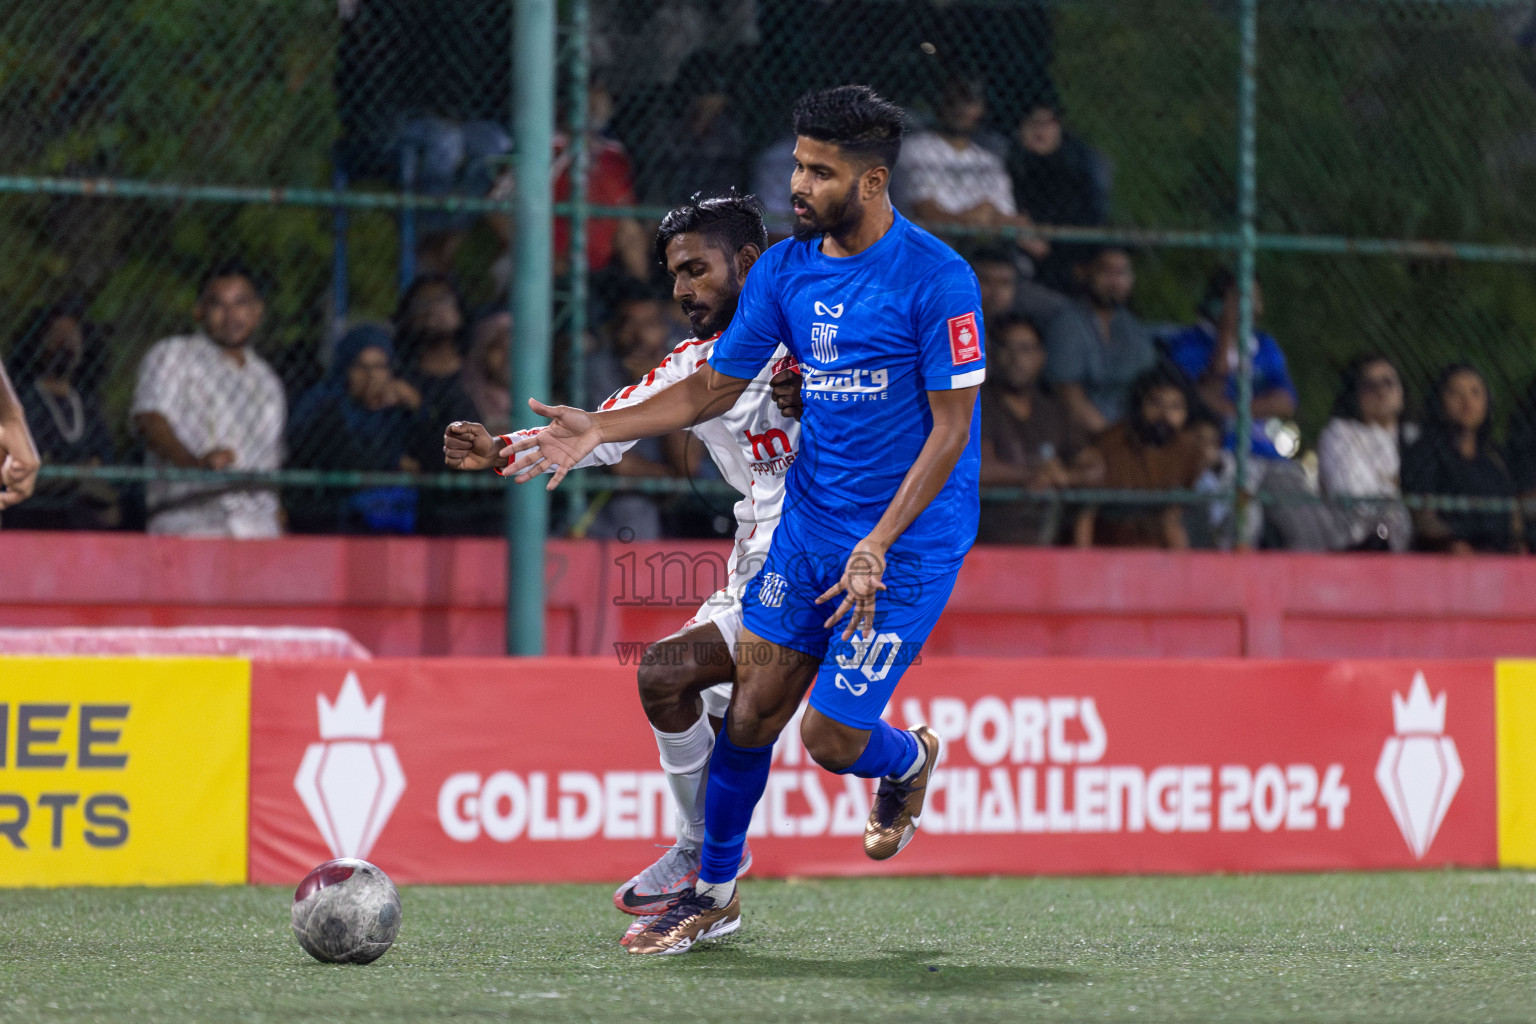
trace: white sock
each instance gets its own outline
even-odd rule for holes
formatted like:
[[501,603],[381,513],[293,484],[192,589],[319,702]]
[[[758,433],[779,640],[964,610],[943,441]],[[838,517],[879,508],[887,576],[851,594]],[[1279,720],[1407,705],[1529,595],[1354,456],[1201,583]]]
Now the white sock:
[[714,734],[707,719],[702,716],[692,727],[679,733],[669,733],[653,728],[659,751],[661,764],[677,804],[677,833],[679,844],[696,847],[702,843],[704,832],[704,796],[709,760],[714,744]]
[[720,883],[707,883],[701,879],[695,884],[697,893],[710,899],[715,907],[724,907],[729,903],[734,894],[736,887],[736,879]]
[[916,758],[906,771],[895,777],[897,782],[906,782],[912,779],[922,769],[926,762],[926,746],[920,739],[917,743],[917,754]]

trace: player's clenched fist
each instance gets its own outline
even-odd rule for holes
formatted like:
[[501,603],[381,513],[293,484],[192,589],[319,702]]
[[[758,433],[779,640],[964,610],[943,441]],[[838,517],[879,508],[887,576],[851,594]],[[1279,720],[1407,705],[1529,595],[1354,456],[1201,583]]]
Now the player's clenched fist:
[[446,465],[451,468],[471,471],[485,469],[497,464],[496,440],[482,424],[476,422],[456,421],[448,425],[444,435],[444,455]]
[[503,475],[513,476],[518,484],[525,483],[546,471],[553,474],[546,490],[554,490],[564,478],[568,471],[589,454],[602,442],[601,432],[591,414],[583,410],[566,406],[551,407],[529,398],[529,406],[534,412],[551,420],[550,424],[535,435],[520,437],[501,451],[500,455],[512,461]]

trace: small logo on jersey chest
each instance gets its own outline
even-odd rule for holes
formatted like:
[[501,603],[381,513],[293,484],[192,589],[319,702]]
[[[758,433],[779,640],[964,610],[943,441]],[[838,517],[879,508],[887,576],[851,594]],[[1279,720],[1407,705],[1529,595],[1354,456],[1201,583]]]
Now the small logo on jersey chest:
[[836,324],[818,322],[813,324],[811,332],[813,356],[821,363],[830,363],[835,361],[838,355],[835,339],[837,335],[838,328]]
[[828,306],[823,302],[818,300],[814,304],[814,309],[816,314],[822,316],[828,316],[836,319],[842,316],[844,309],[844,304],[840,303],[834,306]]
[[961,316],[949,318],[947,322],[953,362],[956,366],[981,359],[981,348],[975,313],[971,312]]

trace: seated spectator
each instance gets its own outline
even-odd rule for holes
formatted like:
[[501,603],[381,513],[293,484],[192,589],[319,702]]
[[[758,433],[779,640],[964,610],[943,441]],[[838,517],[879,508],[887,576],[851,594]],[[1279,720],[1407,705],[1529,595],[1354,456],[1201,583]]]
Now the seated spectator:
[[1131,383],[1156,363],[1157,358],[1151,334],[1127,307],[1136,282],[1130,253],[1124,248],[1109,246],[1100,249],[1082,269],[1087,295],[1069,302],[1046,324],[1043,335],[1048,353],[1047,378],[1059,399],[1067,406],[1076,424],[1095,436],[1125,417]]
[[471,328],[469,351],[463,371],[463,386],[477,413],[475,420],[484,424],[492,434],[510,433],[512,426],[512,402],[509,386],[510,353],[512,317],[506,309],[498,309],[480,317]]
[[790,180],[795,168],[794,150],[797,139],[792,133],[779,138],[760,153],[753,164],[752,191],[763,204],[770,232],[770,241],[775,242],[789,236],[788,226],[794,217],[791,199]]
[[1401,500],[1400,475],[1403,446],[1419,436],[1415,425],[1403,422],[1404,389],[1396,366],[1383,354],[1366,354],[1352,359],[1343,372],[1340,392],[1318,442],[1319,477],[1323,494],[1330,498],[1380,498],[1381,502],[1341,504],[1338,509],[1343,545],[1352,549],[1405,551],[1411,542],[1411,518]]
[[[1184,429],[1189,416],[1190,400],[1182,380],[1174,371],[1159,365],[1137,377],[1130,390],[1128,419],[1108,429],[1093,445],[1103,466],[1103,488],[1131,490],[1182,490],[1193,489],[1207,465],[1199,436]],[[1137,546],[1179,549],[1190,547],[1181,504],[1152,509],[1128,503],[1086,508],[1076,520],[1074,538],[1077,546]]]
[[[1087,145],[1063,129],[1059,106],[1042,100],[1033,104],[1018,124],[1009,145],[1007,162],[1017,209],[1037,224],[1057,226],[1094,226],[1106,223],[1108,214],[1108,172],[1106,160]],[[1090,255],[1082,243],[1057,242],[1051,242],[1050,251],[1038,265],[1036,277],[1043,285],[1063,292],[1073,289],[1072,269]]]
[[1031,263],[1011,246],[987,246],[976,251],[971,257],[970,262],[977,275],[981,291],[983,320],[988,320],[1007,315],[1020,315],[1037,324],[1047,322],[1067,304],[1067,296],[1046,288],[1026,275]]
[[[132,428],[145,444],[147,466],[191,469],[273,471],[282,466],[286,403],[280,378],[251,346],[266,309],[253,274],[238,262],[224,262],[211,269],[202,279],[194,312],[200,331],[164,339],[153,346],[141,362],[131,408]],[[251,485],[154,481],[147,485],[148,533],[206,537],[271,538],[282,535],[278,493]]]
[[[1167,356],[1192,380],[1199,400],[1222,418],[1225,425],[1224,443],[1230,451],[1235,444],[1237,407],[1239,290],[1236,275],[1226,268],[1218,268],[1210,278],[1199,310],[1200,320],[1167,341]],[[1262,426],[1265,420],[1291,418],[1295,413],[1298,397],[1283,353],[1271,335],[1255,328],[1248,342],[1252,362],[1251,451],[1257,457],[1270,460],[1283,458]],[[1256,280],[1253,287],[1253,320],[1256,325],[1263,313],[1262,290]]]
[[[1095,465],[1083,458],[1088,439],[1059,402],[1039,385],[1046,358],[1043,346],[1033,324],[1020,317],[1009,315],[986,321],[988,344],[993,364],[980,396],[981,434],[981,485],[1019,487],[1041,491],[1096,484]],[[1044,502],[987,502],[983,503],[978,540],[983,543],[1048,544],[1055,542],[1060,526],[1059,504]]]
[[[395,319],[396,328],[395,347],[403,378],[420,394],[420,406],[405,449],[413,464],[425,472],[443,473],[442,434],[448,422],[476,419],[477,410],[465,387],[465,343],[467,315],[463,299],[452,279],[445,275],[425,275],[416,279],[403,295]],[[456,534],[480,529],[474,524],[489,514],[475,498],[467,498],[463,493],[425,488],[418,503],[417,532],[433,535]]]
[[[1525,541],[1529,546],[1536,537],[1536,381],[1526,391],[1524,402],[1511,419],[1510,432],[1510,464],[1518,492],[1526,506],[1523,516]],[[1532,31],[1536,33],[1536,15],[1533,15]]]
[[[326,377],[302,396],[295,406],[287,434],[291,465],[299,468],[364,471],[417,471],[422,467],[406,453],[407,442],[422,401],[418,390],[393,373],[394,346],[386,330],[376,325],[363,325],[352,329],[338,342]],[[415,529],[417,494],[413,488],[370,488],[339,498],[334,491],[320,492],[311,498],[291,503],[295,529],[412,533]]]
[[[748,177],[744,136],[731,112],[725,73],[701,67],[679,85],[677,100],[669,106],[677,110],[676,116],[651,119],[646,143],[636,145],[637,155],[644,154],[644,168],[636,171],[643,197],[673,207],[685,204],[693,194],[721,195],[745,188]],[[787,191],[787,177],[779,184],[779,191]]]
[[395,315],[395,348],[402,366],[402,375],[419,395],[420,424],[407,451],[419,466],[436,466],[440,463],[441,433],[448,421],[476,418],[476,408],[464,388],[464,335],[467,317],[462,296],[448,275],[432,274],[416,278],[403,295]]
[[[608,131],[614,108],[613,96],[601,76],[594,76],[589,83],[587,124],[588,178],[586,199],[595,206],[634,206],[637,202],[634,185],[634,172],[628,151]],[[588,269],[594,272],[608,272],[646,281],[651,273],[649,239],[635,218],[603,216],[588,220],[586,241]],[[571,174],[573,159],[569,122],[566,118],[554,138],[555,151],[553,174],[555,203],[565,202],[571,199]],[[557,276],[569,273],[570,228],[568,218],[557,218],[553,227]]]
[[[978,142],[978,136],[985,112],[982,87],[975,81],[956,79],[947,87],[937,109],[936,130],[915,133],[904,142],[895,180],[902,191],[902,199],[916,219],[931,225],[955,224],[982,228],[1031,227],[1029,219],[1018,214],[1004,160]],[[1035,259],[1044,259],[1050,248],[1042,239],[1019,239],[1017,245]]]
[[[1492,401],[1485,377],[1469,364],[1453,364],[1440,373],[1430,394],[1424,435],[1403,452],[1402,487],[1403,494],[1484,498],[1515,498],[1515,483],[1501,452],[1491,439]],[[1414,509],[1414,546],[1421,550],[1457,553],[1512,553],[1523,549],[1521,517],[1515,512],[1472,511],[1462,512]]]
[[[350,176],[384,176],[407,190],[430,195],[486,196],[494,179],[493,158],[510,151],[512,60],[507,44],[512,20],[508,4],[452,2],[424,5],[411,0],[344,0],[336,5],[341,18],[336,65],[337,113],[344,132],[337,159]],[[478,215],[422,209],[415,214],[419,241],[417,255],[422,272],[446,272]]]
[[[611,395],[623,389],[656,367],[673,348],[674,339],[664,300],[637,281],[626,287],[613,304],[613,313],[601,332],[603,347],[587,360],[582,408],[596,409]],[[587,522],[577,525],[582,536],[650,540],[661,536],[661,502],[649,495],[630,492],[616,492],[593,503]],[[661,477],[675,475],[668,453],[669,438],[648,438],[626,451],[620,460],[608,467],[608,472],[620,477]]]
[[[11,357],[18,393],[39,456],[45,463],[74,466],[98,466],[114,462],[114,445],[98,398],[77,387],[86,341],[83,302],[67,301],[33,313],[11,347]],[[7,527],[23,529],[112,529],[122,521],[117,489],[103,480],[43,482],[35,491],[39,500],[6,516]]]

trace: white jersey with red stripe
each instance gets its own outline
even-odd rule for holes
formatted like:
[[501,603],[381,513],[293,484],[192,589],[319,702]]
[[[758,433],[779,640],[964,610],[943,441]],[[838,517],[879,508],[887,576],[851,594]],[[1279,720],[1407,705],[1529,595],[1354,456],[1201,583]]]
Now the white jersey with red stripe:
[[[770,378],[796,363],[785,347],[780,346],[728,412],[687,429],[701,441],[726,481],[743,496],[733,507],[737,524],[727,589],[737,597],[763,563],[782,511],[786,474],[800,452],[799,421],[781,413],[773,399]],[[639,382],[619,390],[599,406],[602,411],[634,405],[704,367],[720,334],[705,339],[691,340],[680,345]],[[574,468],[615,464],[636,441],[601,444]],[[511,436],[525,436],[538,431],[521,431]]]

